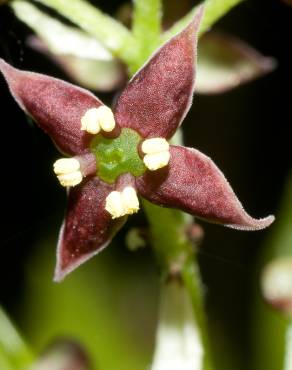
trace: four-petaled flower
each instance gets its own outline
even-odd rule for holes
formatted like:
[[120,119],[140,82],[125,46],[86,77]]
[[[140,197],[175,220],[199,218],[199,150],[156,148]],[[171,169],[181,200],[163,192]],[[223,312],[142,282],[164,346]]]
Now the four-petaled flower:
[[57,263],[55,280],[60,281],[64,276],[104,248],[126,220],[126,216],[139,210],[138,192],[141,196],[158,205],[180,209],[205,220],[240,229],[251,230],[261,229],[269,225],[273,220],[273,216],[257,220],[247,214],[222,173],[209,158],[197,150],[168,144],[169,140],[180,125],[191,105],[195,82],[197,33],[202,15],[202,7],[190,25],[160,48],[147,63],[130,81],[116,102],[113,112],[90,92],[57,79],[34,73],[17,70],[1,60],[0,67],[17,102],[54,141],[58,148],[70,158],[63,158],[55,162],[54,169],[61,184],[70,187],[67,213],[60,234],[57,252]]

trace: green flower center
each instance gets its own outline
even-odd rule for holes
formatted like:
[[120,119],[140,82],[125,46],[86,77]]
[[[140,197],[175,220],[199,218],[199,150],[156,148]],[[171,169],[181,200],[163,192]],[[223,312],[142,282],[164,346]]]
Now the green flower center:
[[134,176],[140,176],[145,172],[146,168],[138,153],[138,145],[141,140],[139,134],[131,129],[123,128],[119,137],[112,139],[106,138],[99,134],[95,136],[90,145],[91,152],[95,155],[97,163],[97,176],[104,181],[108,183],[114,183],[119,176],[126,173],[130,173]]

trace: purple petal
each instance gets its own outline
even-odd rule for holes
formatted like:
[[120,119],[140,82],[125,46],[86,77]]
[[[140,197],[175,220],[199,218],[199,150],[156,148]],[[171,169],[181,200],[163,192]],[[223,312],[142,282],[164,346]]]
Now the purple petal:
[[108,245],[115,234],[124,223],[125,217],[113,221],[110,215],[105,209],[105,198],[110,192],[114,190],[114,185],[106,184],[95,177],[83,182],[80,186],[78,186],[70,189],[69,195],[67,212],[65,221],[61,228],[57,251],[57,264],[55,274],[55,281],[60,281],[70,272],[99,252]]
[[9,65],[0,58],[0,69],[8,83],[12,94],[22,109],[33,118],[42,129],[51,137],[62,152],[71,155],[80,154],[86,152],[92,136],[81,130],[81,118],[88,109],[101,106],[102,104],[94,95],[87,91],[64,81],[40,74],[18,70]]
[[180,33],[169,41],[156,52],[147,63],[131,80],[121,95],[117,102],[116,109],[116,119],[120,126],[131,128],[139,132],[142,137],[161,137],[170,138],[174,133],[187,113],[191,104],[194,87],[197,37],[197,34],[203,12],[203,7],[201,7],[192,23]]
[[247,214],[222,173],[217,167],[212,160],[197,150],[176,146],[171,146],[170,150],[171,156],[169,166],[157,171],[152,172],[148,171],[142,176],[135,181],[140,194],[150,201],[159,205],[174,208],[178,208],[210,222],[219,223],[229,227],[245,230],[255,230],[262,229],[270,225],[273,221],[275,217],[271,216],[261,219],[254,219]]
[[215,33],[209,33],[200,39],[198,58],[198,70],[196,82],[196,89],[197,93],[210,94],[222,93],[258,77],[272,71],[276,65],[275,59],[268,57],[264,57],[251,47],[239,39],[226,35]]

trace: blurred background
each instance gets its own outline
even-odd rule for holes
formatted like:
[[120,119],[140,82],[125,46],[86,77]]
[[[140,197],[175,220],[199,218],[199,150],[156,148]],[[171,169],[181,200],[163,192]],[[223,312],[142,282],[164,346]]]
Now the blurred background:
[[[25,117],[14,101],[2,77],[0,81],[1,137],[1,177],[0,294],[1,303],[29,343],[37,350],[41,350],[57,336],[76,338],[89,352],[95,367],[98,363],[101,370],[144,369],[151,361],[157,314],[158,288],[158,271],[149,247],[134,252],[128,251],[124,239],[131,227],[146,226],[147,222],[142,212],[131,218],[110,247],[59,284],[52,283],[55,258],[55,246],[66,203],[66,193],[58,183],[52,171],[52,164],[60,156],[49,138]],[[281,203],[288,207],[285,191],[291,168],[291,68],[292,62],[291,45],[292,7],[279,0],[268,1],[248,0],[238,6],[213,27],[240,37],[265,55],[275,57],[279,66],[271,73],[250,83],[220,95],[195,95],[194,103],[183,127],[186,144],[199,149],[211,157],[225,174],[248,212],[256,218],[271,214],[280,215]],[[269,230],[253,233],[236,231],[200,222],[206,234],[199,250],[199,260],[205,287],[206,303],[216,366],[220,369],[257,369],[280,370],[276,361],[267,361],[267,365],[259,367],[255,359],[263,348],[257,348],[254,339],[261,311],[258,276],[265,251],[277,245],[274,235],[280,232],[276,223]],[[68,76],[49,59],[28,47],[26,41],[31,32],[24,24],[17,20],[8,6],[0,6],[0,57],[17,67],[44,73],[69,80]],[[194,1],[165,1],[167,19],[169,23],[183,15],[194,5]],[[97,0],[92,2],[104,11],[114,16],[125,2],[117,0]],[[98,96],[109,105],[114,95],[103,92]]]

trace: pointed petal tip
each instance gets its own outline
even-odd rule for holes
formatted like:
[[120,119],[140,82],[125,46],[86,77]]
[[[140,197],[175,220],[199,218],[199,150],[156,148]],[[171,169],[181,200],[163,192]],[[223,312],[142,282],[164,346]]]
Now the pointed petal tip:
[[5,59],[0,58],[0,70],[6,79],[8,79],[13,73],[18,72],[24,72],[20,70],[19,70],[4,60]]
[[56,265],[55,274],[54,272],[53,282],[58,283],[62,282],[62,281],[68,273],[64,271],[63,271],[57,266]]
[[1,58],[0,59],[0,68],[3,68],[5,66],[6,62]]
[[4,59],[0,58],[0,68],[6,68],[4,67],[8,65],[5,61]]
[[67,261],[64,261],[64,256],[62,253],[64,239],[65,221],[61,227],[58,241],[56,257],[56,265],[53,280],[54,282],[59,283],[63,281],[70,273],[86,262],[105,248],[106,248],[111,241],[111,238],[106,241],[103,245],[99,246],[99,249],[93,251],[83,255],[83,256],[78,258],[77,260],[71,259]]
[[177,208],[193,215],[196,217],[209,222],[240,230],[260,230],[269,226],[274,220],[274,216],[270,216],[260,219],[255,219],[248,215],[223,174],[211,159],[197,150],[178,146],[171,145],[170,150],[171,156],[169,165],[167,171],[156,173],[147,172],[142,176],[136,180],[137,189],[142,196],[153,203],[170,208]]
[[92,137],[90,134],[81,130],[81,119],[89,109],[103,106],[103,103],[87,90],[59,79],[42,74],[17,69],[0,59],[0,69],[6,80],[11,93],[15,100],[27,115],[31,116],[36,123],[41,128],[49,135],[60,150],[68,155],[82,154],[88,151],[88,147]]
[[14,71],[14,67],[13,67],[4,60],[5,59],[0,58],[0,70],[5,78],[7,78],[10,71],[11,72],[13,69]]
[[226,227],[232,228],[237,230],[248,231],[256,231],[264,229],[268,227],[274,222],[275,218],[272,214],[268,216],[260,219],[255,219],[251,217],[249,217],[241,222],[243,223],[233,224],[225,224]]
[[57,244],[56,261],[56,265],[54,277],[54,282],[61,282],[70,273],[107,247],[115,235],[123,225],[126,220],[126,216],[113,221],[110,215],[105,209],[105,200],[110,191],[114,190],[114,185],[110,185],[100,181],[97,177],[93,177],[86,180],[76,187],[70,189],[68,199],[67,210],[64,223],[61,227]]
[[70,273],[78,267],[84,262],[88,259],[91,257],[89,257],[85,260],[79,261],[79,263],[70,265],[66,267],[62,267],[61,262],[57,257],[57,261],[56,266],[55,268],[53,280],[55,283],[59,283],[63,281]]
[[197,39],[197,33],[201,24],[202,19],[204,15],[205,7],[205,6],[206,5],[203,4],[199,5],[192,19],[187,27],[180,32],[179,33],[179,34],[184,32],[186,31],[191,33],[192,37],[196,37]]
[[202,16],[203,17],[205,9],[205,4],[203,3],[199,5],[195,14],[194,19],[201,20]]
[[[67,276],[68,275],[80,266],[86,262],[94,256],[100,252],[110,243],[111,239],[105,243],[99,249],[85,255],[81,258],[80,258],[76,261],[70,261],[65,265],[63,267],[63,263],[62,258],[60,251],[61,249],[61,245],[59,246],[58,244],[57,253],[57,259],[53,280],[54,282],[59,283],[63,281]],[[60,242],[60,244],[62,240],[61,238]],[[62,234],[62,230],[61,228],[61,232]]]
[[157,137],[166,138],[171,138],[184,119],[191,106],[195,84],[196,68],[196,61],[198,32],[203,14],[204,10],[204,5],[200,5],[193,18],[186,27],[165,42],[161,47],[156,50],[145,64],[132,78],[117,100],[115,107],[115,114],[118,124],[122,127],[130,128],[138,132],[144,139]]

